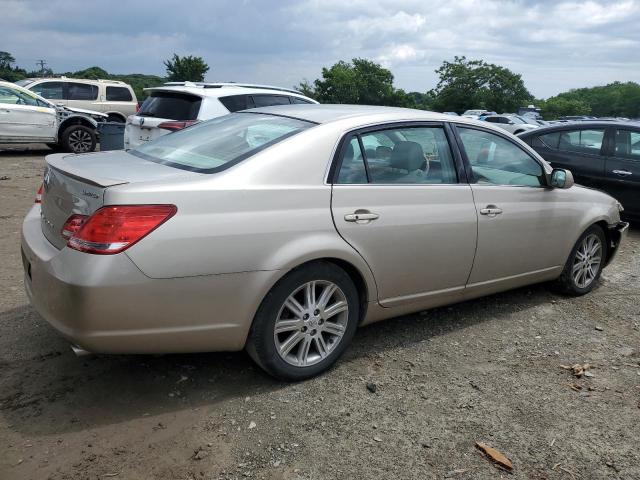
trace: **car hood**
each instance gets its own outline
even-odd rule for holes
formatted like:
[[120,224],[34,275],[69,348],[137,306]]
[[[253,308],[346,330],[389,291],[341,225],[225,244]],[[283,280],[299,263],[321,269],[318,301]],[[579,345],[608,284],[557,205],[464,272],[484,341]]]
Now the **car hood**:
[[65,107],[67,106],[63,107],[63,108],[72,112],[92,116],[104,118],[108,118],[108,115],[100,112],[83,109],[81,109],[73,107]]

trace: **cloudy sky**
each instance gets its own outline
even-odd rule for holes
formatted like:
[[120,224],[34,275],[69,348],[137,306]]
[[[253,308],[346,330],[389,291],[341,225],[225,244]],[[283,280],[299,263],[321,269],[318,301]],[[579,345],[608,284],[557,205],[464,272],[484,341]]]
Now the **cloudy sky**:
[[438,82],[434,71],[443,60],[462,55],[504,65],[521,74],[531,92],[538,97],[547,97],[570,88],[602,84],[616,80],[640,81],[640,0],[583,1],[465,0],[432,1],[428,0],[170,0],[97,1],[86,0],[0,0],[0,49],[12,52],[20,66],[32,69],[38,59],[44,59],[56,72],[75,70],[97,65],[113,73],[164,73],[163,61],[174,53],[202,55],[211,67],[207,81],[240,81],[292,86],[304,78],[312,80],[319,76],[322,66],[328,66],[341,59],[364,57],[376,60],[392,70],[397,87],[426,92]]

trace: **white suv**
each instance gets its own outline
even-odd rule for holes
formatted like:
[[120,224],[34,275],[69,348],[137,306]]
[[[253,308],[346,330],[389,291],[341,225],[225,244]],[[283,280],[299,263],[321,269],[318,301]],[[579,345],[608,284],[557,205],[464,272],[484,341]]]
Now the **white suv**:
[[179,130],[199,121],[206,120],[237,111],[253,108],[284,104],[314,104],[319,103],[296,91],[277,87],[231,83],[212,83],[168,82],[164,86],[145,89],[150,95],[141,106],[138,112],[127,119],[124,137],[125,149],[134,148],[141,144],[173,131]]
[[53,103],[71,107],[92,110],[108,114],[108,121],[119,122],[124,122],[128,116],[136,113],[138,104],[136,96],[131,86],[121,81],[106,80],[77,79],[62,77],[58,78],[32,78],[18,81],[17,84],[30,90]]

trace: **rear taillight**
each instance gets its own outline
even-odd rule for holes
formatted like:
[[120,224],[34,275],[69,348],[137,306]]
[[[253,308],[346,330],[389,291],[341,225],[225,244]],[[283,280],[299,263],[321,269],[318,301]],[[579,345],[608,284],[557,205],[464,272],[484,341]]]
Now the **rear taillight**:
[[43,182],[39,187],[35,196],[35,198],[34,203],[39,204],[41,204],[42,200],[42,195],[44,187],[44,186]]
[[[130,247],[164,223],[176,213],[177,209],[175,205],[124,205],[122,206],[106,206],[101,208],[78,225],[79,219],[69,226],[69,232],[72,232],[67,244],[71,248],[79,251],[96,254],[115,254],[123,251]],[[65,225],[72,221],[72,215]],[[73,232],[73,227],[77,225],[77,230]]]
[[89,217],[85,215],[76,214],[72,214],[67,220],[63,226],[61,231],[61,235],[67,240],[68,240],[77,233]]
[[198,120],[191,120],[187,121],[171,121],[160,123],[158,126],[158,128],[174,131],[180,130],[190,126],[198,122]]

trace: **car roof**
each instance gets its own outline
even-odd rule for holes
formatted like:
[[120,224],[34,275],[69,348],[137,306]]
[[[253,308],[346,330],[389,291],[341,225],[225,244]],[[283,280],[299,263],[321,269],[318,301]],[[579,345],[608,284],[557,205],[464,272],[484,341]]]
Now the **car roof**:
[[558,123],[542,126],[534,130],[525,132],[519,135],[521,138],[533,135],[538,135],[550,133],[557,131],[583,129],[600,128],[604,128],[612,126],[630,128],[637,130],[640,130],[640,122],[608,120],[589,120],[587,121],[574,121]]
[[67,82],[65,81],[80,83],[106,83],[110,84],[128,86],[128,84],[122,81],[117,80],[103,79],[90,79],[74,78],[62,76],[60,77],[42,77],[30,78],[24,79],[30,81],[32,83],[44,81],[58,81]]
[[441,113],[429,111],[395,107],[360,105],[332,104],[292,104],[255,108],[247,111],[251,113],[260,113],[286,116],[321,124],[329,123],[347,119],[353,119],[355,123],[364,125],[370,122],[389,121],[437,121],[462,123],[497,129],[488,123],[461,117],[455,117]]
[[168,82],[161,86],[145,88],[144,90],[148,92],[159,91],[170,91],[191,93],[203,97],[219,97],[240,94],[257,94],[264,93],[284,95],[292,95],[298,97],[307,98],[313,100],[296,90],[273,86],[253,84],[227,83],[183,82]]

